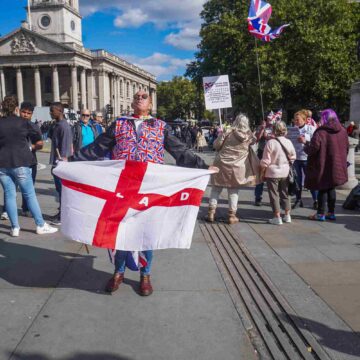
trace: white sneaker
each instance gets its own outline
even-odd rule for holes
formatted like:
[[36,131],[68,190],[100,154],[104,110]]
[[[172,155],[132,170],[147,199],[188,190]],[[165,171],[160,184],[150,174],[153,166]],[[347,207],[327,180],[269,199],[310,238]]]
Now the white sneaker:
[[57,228],[53,227],[46,223],[43,223],[45,224],[41,227],[42,226],[37,226],[36,229],[36,233],[40,235],[47,234],[51,234],[57,232],[58,230]]
[[10,235],[13,237],[19,237],[20,228],[12,228],[10,231]]
[[9,216],[8,216],[7,212],[4,212],[2,213],[0,218],[2,219],[0,220],[9,220]]
[[292,222],[291,217],[291,216],[289,213],[288,215],[284,215],[283,220],[284,223],[291,223]]
[[283,223],[281,217],[275,217],[273,218],[268,220],[269,223],[275,225],[282,225]]

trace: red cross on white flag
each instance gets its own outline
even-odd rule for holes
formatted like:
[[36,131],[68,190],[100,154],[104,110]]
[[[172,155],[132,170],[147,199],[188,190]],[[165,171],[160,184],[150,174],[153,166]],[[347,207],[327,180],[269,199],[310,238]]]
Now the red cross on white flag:
[[192,237],[201,200],[209,180],[211,171],[131,161],[94,161],[88,162],[60,163],[54,170],[55,175],[61,178],[63,186],[62,195],[61,213],[62,225],[61,230],[65,236],[73,240],[99,247],[122,250],[137,251],[172,248],[190,248]]

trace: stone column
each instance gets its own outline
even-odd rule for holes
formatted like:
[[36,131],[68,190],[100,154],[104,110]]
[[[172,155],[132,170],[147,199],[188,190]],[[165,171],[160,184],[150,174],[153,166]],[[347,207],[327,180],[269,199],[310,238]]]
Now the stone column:
[[115,79],[115,102],[116,106],[115,107],[115,111],[114,115],[115,117],[119,116],[120,99],[119,84],[119,76],[116,76]]
[[360,141],[354,138],[350,137],[349,138],[349,150],[347,158],[348,163],[350,164],[347,169],[348,171],[348,182],[338,188],[341,189],[348,189],[350,190],[354,188],[359,183],[356,177],[355,172],[355,148],[359,142]]
[[114,76],[112,73],[109,77],[110,87],[110,104],[113,108],[114,106]]
[[156,90],[154,89],[149,89],[151,95],[152,103],[152,114],[155,115],[156,115],[157,111],[157,103]]
[[92,70],[91,70],[87,72],[87,105],[91,111],[98,110],[95,108],[94,110],[93,105],[94,92],[93,85],[93,75]]
[[41,88],[41,84],[40,71],[38,66],[37,65],[34,69],[34,77],[35,95],[35,100],[36,106],[41,107],[42,105],[42,99]]
[[81,83],[80,81],[81,89],[81,107],[82,109],[86,109],[88,107],[87,104],[87,99],[86,82],[86,70],[84,67],[81,72]]
[[124,78],[122,77],[120,77],[119,83],[119,87],[120,91],[119,92],[120,98],[122,98],[123,100],[124,96]]
[[60,95],[59,80],[58,69],[56,65],[52,66],[52,80],[53,100],[55,102],[60,102]]
[[76,112],[79,110],[78,101],[78,91],[77,72],[77,66],[74,66],[74,64],[71,68],[71,72],[72,90],[72,106],[74,111]]
[[17,92],[17,97],[20,105],[24,100],[23,85],[23,81],[22,72],[20,67],[18,67],[16,71]]
[[360,123],[360,82],[357,82],[352,85],[351,90],[350,114],[350,121],[354,121],[355,123],[359,125]]
[[99,110],[104,113],[105,113],[105,99],[104,95],[105,89],[105,80],[106,72],[103,70],[99,70],[98,74],[99,88],[99,92],[98,96],[99,100]]
[[4,71],[1,67],[0,71],[0,75],[1,91],[1,100],[3,100],[6,95],[6,89],[5,78]]

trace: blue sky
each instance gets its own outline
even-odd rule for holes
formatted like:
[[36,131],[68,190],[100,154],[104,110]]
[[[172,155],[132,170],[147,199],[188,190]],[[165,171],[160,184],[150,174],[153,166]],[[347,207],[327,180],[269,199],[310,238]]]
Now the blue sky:
[[[85,47],[94,49],[102,48],[122,57],[138,65],[156,75],[159,80],[169,80],[175,75],[183,75],[186,63],[192,60],[196,49],[196,45],[199,41],[200,18],[199,14],[205,0],[184,0],[180,1],[168,0],[144,0],[140,1],[120,0],[80,0],[80,10],[83,17],[83,39]],[[5,35],[20,26],[20,21],[26,18],[25,7],[27,0],[0,0],[0,34]]]

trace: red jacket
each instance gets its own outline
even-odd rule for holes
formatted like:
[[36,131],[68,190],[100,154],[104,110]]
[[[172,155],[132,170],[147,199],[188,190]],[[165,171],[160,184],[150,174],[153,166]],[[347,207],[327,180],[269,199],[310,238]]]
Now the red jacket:
[[348,137],[346,130],[337,122],[331,122],[318,128],[315,132],[310,143],[306,144],[304,149],[308,156],[307,166],[305,174],[305,187],[311,190],[327,190],[343,184],[348,181],[347,169]]

